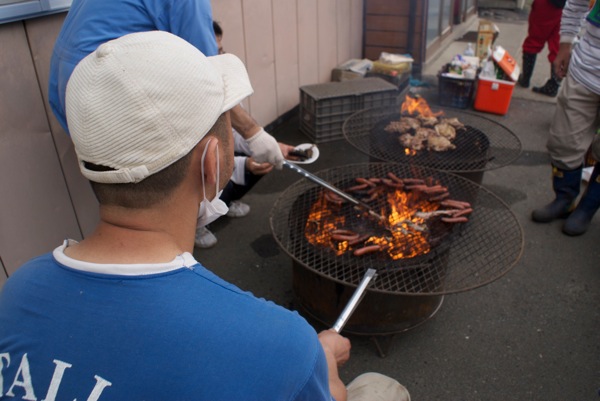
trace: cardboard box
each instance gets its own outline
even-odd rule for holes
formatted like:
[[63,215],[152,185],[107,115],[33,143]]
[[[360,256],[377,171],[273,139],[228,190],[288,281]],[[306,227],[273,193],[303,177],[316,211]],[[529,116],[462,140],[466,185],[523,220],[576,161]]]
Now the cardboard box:
[[367,59],[351,59],[341,64],[332,70],[331,79],[332,82],[341,82],[354,79],[363,78],[372,65],[371,61]]
[[378,61],[374,61],[373,64],[372,71],[377,73],[381,73],[391,75],[399,75],[408,72],[412,71],[412,62],[404,62],[392,64],[389,64]]
[[499,33],[499,30],[496,24],[488,20],[480,20],[478,28],[478,34],[476,46],[476,50],[475,55],[481,60],[487,59],[489,55],[488,53],[488,49],[491,49]]
[[500,46],[496,46],[492,54],[492,58],[496,63],[512,81],[517,81],[519,77],[520,73],[520,68],[516,61],[504,48]]
[[514,82],[483,77],[479,76],[475,99],[473,107],[476,110],[502,115],[507,113],[510,103],[515,84]]

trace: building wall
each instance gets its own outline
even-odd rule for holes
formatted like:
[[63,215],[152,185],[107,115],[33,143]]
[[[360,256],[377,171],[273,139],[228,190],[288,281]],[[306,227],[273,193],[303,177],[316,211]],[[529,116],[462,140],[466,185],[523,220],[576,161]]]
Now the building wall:
[[426,14],[425,9],[427,2],[413,0],[399,1],[377,0],[365,0],[365,21],[364,54],[367,59],[377,60],[382,52],[402,54],[408,53],[414,58],[413,70],[418,74],[425,59],[425,51],[424,32]]
[[[98,219],[97,204],[88,184],[79,173],[72,144],[50,111],[47,101],[48,68],[52,47],[66,14],[62,13],[43,17],[0,25],[0,69],[3,79],[0,95],[0,249],[0,286],[15,269],[30,258],[53,249],[65,238],[81,239],[91,232]],[[246,106],[259,124],[266,125],[297,106],[299,97],[299,86],[329,81],[332,67],[349,59],[362,57],[363,1],[357,0],[213,0],[213,13],[224,29],[224,44],[226,51],[238,55],[246,64],[255,92],[246,102]]]
[[362,58],[363,0],[213,0],[213,18],[220,23],[224,31],[223,44],[226,52],[235,54],[245,62],[255,91],[247,106],[254,118],[261,124],[267,124],[296,106],[299,98],[298,88],[303,85],[328,82],[333,67],[352,58]]

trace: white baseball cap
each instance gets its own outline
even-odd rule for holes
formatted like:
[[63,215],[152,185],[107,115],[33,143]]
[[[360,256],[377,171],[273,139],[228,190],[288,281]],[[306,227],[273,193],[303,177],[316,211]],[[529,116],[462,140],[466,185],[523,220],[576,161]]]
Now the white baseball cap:
[[[189,153],[209,131],[220,115],[239,103],[253,92],[245,67],[237,57],[229,54],[207,57],[186,41],[170,33],[158,31],[129,34],[103,44],[79,63],[71,75],[66,92],[66,113],[69,129],[83,175],[90,180],[101,183],[135,183],[167,167]],[[84,162],[109,167],[110,171],[94,171],[86,168]]]

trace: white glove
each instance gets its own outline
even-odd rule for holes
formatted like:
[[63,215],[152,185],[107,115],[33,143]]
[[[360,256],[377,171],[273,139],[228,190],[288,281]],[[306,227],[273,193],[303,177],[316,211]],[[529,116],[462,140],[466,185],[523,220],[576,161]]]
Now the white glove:
[[251,152],[251,155],[256,162],[261,163],[267,162],[273,165],[278,169],[282,168],[284,157],[278,143],[273,136],[269,134],[262,128],[258,132],[248,139],[246,141]]

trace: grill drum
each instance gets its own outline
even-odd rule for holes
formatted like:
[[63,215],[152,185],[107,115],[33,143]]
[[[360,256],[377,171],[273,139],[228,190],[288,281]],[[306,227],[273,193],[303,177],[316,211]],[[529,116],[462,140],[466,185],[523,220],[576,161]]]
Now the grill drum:
[[[395,294],[367,289],[364,297],[355,310],[345,326],[344,331],[352,334],[363,335],[388,335],[406,331],[423,323],[433,316],[439,309],[443,301],[444,295],[424,295],[418,296]],[[294,261],[293,266],[293,289],[296,303],[300,309],[312,318],[329,327],[333,325],[354,292],[356,286],[334,281],[323,275]],[[431,267],[417,267],[424,270]]]
[[466,126],[467,132],[459,131],[454,142],[458,147],[454,150],[442,152],[419,151],[415,156],[406,155],[403,151],[403,147],[398,143],[398,135],[388,133],[383,130],[387,122],[401,118],[396,105],[390,105],[385,107],[367,109],[356,112],[346,119],[342,128],[345,139],[358,150],[369,155],[373,162],[385,162],[402,163],[423,166],[457,174],[471,180],[477,184],[481,184],[484,172],[510,164],[519,157],[521,150],[521,143],[514,133],[504,126],[483,116],[450,108],[440,108],[433,111],[443,111],[443,117],[456,118]]
[[520,258],[523,248],[523,234],[518,221],[508,206],[492,193],[474,182],[459,176],[427,168],[390,163],[367,163],[342,166],[318,172],[319,177],[335,185],[360,177],[383,177],[390,171],[401,177],[423,178],[432,177],[448,187],[452,198],[471,202],[474,210],[468,222],[454,228],[433,245],[429,253],[407,259],[391,260],[378,255],[367,255],[359,257],[346,253],[337,257],[331,249],[312,245],[305,237],[304,232],[310,207],[318,198],[321,188],[306,180],[300,180],[284,191],[276,201],[270,215],[270,224],[275,241],[293,259],[293,292],[299,308],[309,316],[328,326],[334,323],[359,283],[368,268],[375,268],[379,274],[367,290],[365,296],[343,330],[350,333],[369,335],[387,335],[408,330],[430,319],[439,309],[446,294],[467,291],[492,282],[507,273]]

